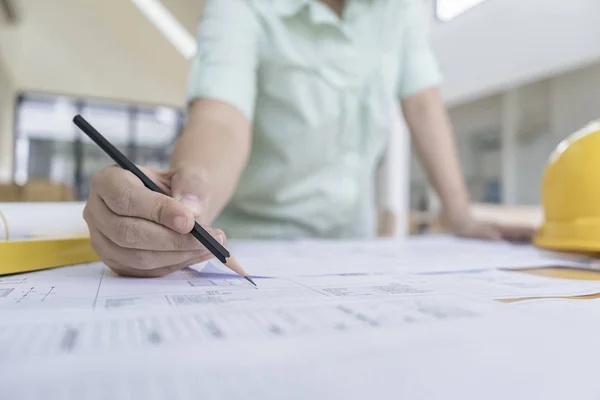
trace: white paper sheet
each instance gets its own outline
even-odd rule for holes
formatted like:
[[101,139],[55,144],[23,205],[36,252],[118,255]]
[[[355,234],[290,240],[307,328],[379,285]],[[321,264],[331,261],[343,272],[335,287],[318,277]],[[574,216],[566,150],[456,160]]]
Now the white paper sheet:
[[0,203],[0,241],[11,240],[19,240],[35,238],[88,235],[88,229],[82,214],[86,202],[67,202],[41,203],[37,202],[27,203]]
[[367,271],[438,272],[465,271],[477,269],[515,268],[526,268],[548,266],[567,266],[584,267],[590,262],[587,257],[547,252],[528,245],[462,239],[443,236],[405,239],[369,240],[331,241],[302,240],[272,243],[268,242],[231,242],[231,252],[249,269],[258,273],[296,274],[299,270],[308,273],[319,273],[327,271],[363,272]]
[[508,306],[455,297],[427,295],[399,298],[330,302],[292,307],[268,306],[245,308],[229,306],[209,306],[172,312],[131,312],[67,313],[60,316],[35,313],[6,313],[15,319],[0,324],[0,398],[39,399],[235,399],[240,398],[281,399],[450,398],[473,399],[537,398],[550,399],[596,399],[600,391],[600,382],[596,379],[595,360],[600,354],[598,346],[586,346],[595,336],[590,332],[576,332],[549,319],[535,319]]
[[596,337],[592,329],[578,329],[559,320],[507,304],[485,300],[500,295],[568,293],[596,290],[595,282],[548,281],[544,278],[493,270],[497,267],[528,267],[560,263],[552,256],[527,247],[435,238],[415,241],[339,242],[300,241],[279,243],[234,243],[230,248],[259,285],[258,289],[214,261],[158,279],[130,279],[118,277],[100,262],[0,278],[0,398],[31,399],[222,399],[245,398],[277,399],[454,398],[476,399],[525,398],[561,399],[565,398],[594,399],[600,394],[594,369],[599,350],[582,345]]
[[309,336],[317,337],[330,334],[346,335],[361,331],[394,328],[459,323],[464,320],[477,320],[511,314],[511,309],[499,305],[467,299],[457,296],[415,295],[391,298],[335,299],[314,300],[298,304],[254,304],[250,307],[235,305],[212,305],[174,310],[122,310],[114,312],[101,311],[94,313],[85,313],[74,311],[59,314],[44,314],[37,312],[5,313],[6,319],[0,323],[0,352],[2,360],[49,357],[131,351],[161,347],[194,346],[204,347],[223,342],[259,341]]
[[437,274],[429,274],[426,282],[437,292],[459,293],[474,297],[489,299],[501,299],[522,298],[544,296],[579,296],[600,293],[600,281],[596,281],[565,279],[539,276],[517,271],[493,270],[481,270],[464,272]]
[[315,275],[301,273],[294,276],[254,275],[253,280],[258,284],[258,289],[245,280],[218,263],[209,262],[202,266],[177,272],[163,278],[149,279],[124,278],[118,276],[101,263],[96,263],[15,276],[0,277],[0,310],[13,309],[64,309],[68,308],[93,309],[105,308],[110,309],[125,308],[172,307],[207,304],[281,302],[302,302],[308,300],[344,297],[394,296],[411,294],[430,293],[434,290],[428,286],[425,277],[372,272],[360,273],[333,272]]
[[273,243],[255,242],[234,244],[230,248],[259,286],[259,290],[226,268],[216,260],[157,279],[120,278],[101,263],[95,263],[4,277],[0,277],[0,309],[75,309],[173,307],[202,304],[219,304],[235,302],[293,302],[331,297],[351,297],[392,296],[425,293],[459,293],[485,298],[549,295],[576,295],[600,292],[600,283],[585,281],[581,282],[538,277],[495,270],[495,266],[524,267],[567,265],[576,265],[575,261],[559,261],[529,247],[441,238],[403,242],[388,240],[367,242],[325,241],[300,241]]
[[536,314],[548,316],[564,320],[571,320],[575,319],[584,322],[588,322],[596,325],[593,329],[597,329],[597,321],[600,320],[600,299],[579,299],[561,298],[557,297],[553,298],[541,298],[519,301],[510,304],[512,307]]

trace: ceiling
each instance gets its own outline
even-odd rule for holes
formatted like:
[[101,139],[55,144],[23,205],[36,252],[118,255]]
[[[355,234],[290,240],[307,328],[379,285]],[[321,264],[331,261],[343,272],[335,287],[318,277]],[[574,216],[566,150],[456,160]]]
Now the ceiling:
[[[122,100],[131,102],[177,106],[183,106],[189,64],[129,0],[19,0],[20,24],[14,25],[0,24],[0,64],[18,89]],[[564,1],[552,0],[542,9],[535,0],[524,1],[525,8],[514,5],[521,0],[488,1],[452,22],[433,25],[433,39],[446,76],[443,91],[450,105],[458,105],[502,91],[512,82],[513,86],[539,79],[552,70],[554,74],[564,71],[566,62],[572,67],[598,54],[597,37],[592,21],[600,3],[593,0],[572,0],[579,5],[566,7]],[[162,0],[164,4],[191,34],[195,33],[204,0]],[[507,31],[503,27],[518,10],[519,26]],[[545,57],[536,55],[531,48],[548,50]],[[548,18],[534,18],[542,10]],[[531,29],[534,22],[540,29]]]
[[[16,25],[0,24],[0,60],[17,89],[120,100],[130,102],[179,106],[183,104],[189,63],[140,12],[129,0],[55,0],[51,1],[21,0],[20,7],[21,21]],[[201,0],[170,0],[163,3],[190,32],[194,34],[203,4]]]

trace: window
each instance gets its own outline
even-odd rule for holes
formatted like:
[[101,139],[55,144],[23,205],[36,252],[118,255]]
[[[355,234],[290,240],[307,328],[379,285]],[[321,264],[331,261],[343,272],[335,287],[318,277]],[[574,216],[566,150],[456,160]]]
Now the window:
[[487,0],[436,0],[436,15],[439,20],[444,21],[448,21],[456,17],[474,7],[482,3]]
[[115,163],[72,123],[73,116],[79,113],[87,119],[109,140],[135,163],[160,168],[168,168],[170,150],[183,124],[183,113],[177,109],[166,107],[155,107],[32,93],[27,93],[20,97],[17,106],[14,177],[15,183],[24,184],[30,180],[43,180],[66,184],[73,189],[78,199],[83,200],[88,196],[90,180],[92,173]]

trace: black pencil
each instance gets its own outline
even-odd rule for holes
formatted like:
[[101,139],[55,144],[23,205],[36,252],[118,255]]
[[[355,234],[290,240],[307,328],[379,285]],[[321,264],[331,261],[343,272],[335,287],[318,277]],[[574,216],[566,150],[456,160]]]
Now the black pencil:
[[[74,124],[79,128],[122,168],[131,172],[150,190],[166,195],[167,194],[122,153],[105,138],[90,124],[80,115],[76,115],[73,119]],[[229,251],[223,246],[213,237],[199,224],[196,221],[193,228],[190,233],[208,250],[220,261],[234,271],[256,286],[254,282],[243,269],[234,257],[231,256]]]

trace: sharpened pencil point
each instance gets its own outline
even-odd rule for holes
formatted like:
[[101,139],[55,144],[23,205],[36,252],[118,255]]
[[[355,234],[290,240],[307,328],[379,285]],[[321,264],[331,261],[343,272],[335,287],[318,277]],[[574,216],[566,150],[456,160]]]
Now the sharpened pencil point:
[[257,286],[253,280],[249,277],[248,276],[244,276],[244,278],[254,285],[256,288]]

